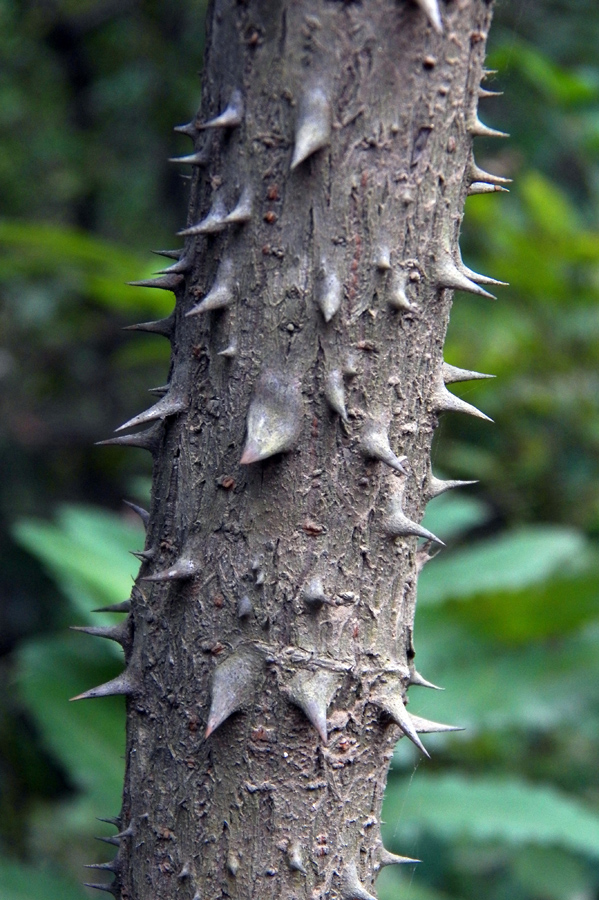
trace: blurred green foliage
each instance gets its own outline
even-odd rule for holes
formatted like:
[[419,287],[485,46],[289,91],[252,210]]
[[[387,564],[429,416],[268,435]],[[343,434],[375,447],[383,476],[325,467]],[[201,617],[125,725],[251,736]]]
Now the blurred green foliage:
[[[498,375],[497,379],[451,388],[496,418],[497,427],[444,415],[436,437],[433,463],[448,476],[481,479],[467,497],[441,496],[429,506],[426,525],[451,544],[421,575],[416,631],[419,670],[446,688],[444,694],[413,688],[411,706],[420,716],[467,725],[467,734],[425,736],[434,758],[419,766],[408,742],[398,744],[386,802],[386,846],[426,862],[382,873],[377,886],[381,899],[453,900],[590,900],[599,890],[599,608],[599,220],[599,13],[595,0],[504,0],[498,3],[491,37],[487,88],[505,90],[504,96],[481,101],[481,119],[512,134],[504,144],[477,139],[477,163],[514,179],[510,194],[469,198],[462,235],[463,259],[473,268],[510,282],[495,303],[457,294],[445,354],[449,363]],[[169,297],[124,285],[161,267],[148,248],[170,247],[185,217],[186,181],[166,161],[189,148],[171,125],[188,120],[198,106],[205,2],[54,0],[44,3],[0,1],[0,113],[2,217],[0,221],[0,467],[0,569],[0,896],[5,900],[73,900],[84,895],[80,865],[109,857],[90,836],[112,830],[93,819],[118,812],[122,773],[123,709],[117,698],[66,707],[66,699],[118,672],[118,646],[65,631],[67,625],[117,621],[115,614],[91,614],[91,609],[126,599],[137,564],[128,552],[144,539],[134,517],[122,511],[121,497],[143,498],[150,472],[144,453],[91,446],[150,401],[144,391],[167,380],[168,346],[161,338],[123,335],[122,326],[169,312]]]

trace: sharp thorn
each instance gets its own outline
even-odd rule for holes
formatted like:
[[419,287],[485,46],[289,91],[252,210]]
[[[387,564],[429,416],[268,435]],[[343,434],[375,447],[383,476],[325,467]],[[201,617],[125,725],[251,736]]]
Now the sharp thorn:
[[115,678],[108,682],[71,698],[72,701],[91,699],[108,696],[119,695],[131,696],[135,693],[136,687],[129,673],[127,670]]
[[498,192],[509,192],[509,190],[502,185],[483,182],[472,182],[467,191],[468,196]]
[[438,686],[428,681],[414,669],[410,674],[410,684],[413,685],[420,686],[436,690],[444,690],[444,688]]
[[213,675],[211,693],[211,702],[205,735],[206,739],[227,719],[234,713],[240,711],[254,699],[263,664],[262,658],[255,651],[248,648],[244,648],[233,653],[222,663],[216,667]]
[[175,318],[174,313],[164,319],[125,326],[123,330],[132,331],[137,331],[156,334],[163,336],[170,340],[173,335],[175,323]]
[[195,128],[199,131],[207,129],[222,128],[233,128],[239,126],[243,120],[244,111],[243,98],[241,92],[236,88],[232,93],[230,101],[224,111],[212,119],[204,123],[197,123]]
[[416,3],[425,14],[433,28],[438,34],[443,34],[443,27],[438,0],[416,0]]
[[140,580],[150,582],[164,582],[182,580],[187,580],[195,576],[198,572],[198,566],[196,562],[188,558],[181,557],[169,568],[142,577]]
[[143,525],[147,528],[150,516],[149,512],[143,508],[127,500],[123,500],[126,506],[127,506],[141,518]]
[[[130,599],[122,602],[106,606],[99,608],[93,609],[92,612],[96,613],[113,612],[126,613],[130,612],[131,608],[131,604]],[[111,821],[113,820],[98,819],[101,821]]]
[[153,278],[127,282],[128,286],[135,286],[139,287],[163,289],[170,291],[174,291],[184,280],[184,276],[180,274],[176,274],[164,275],[154,278]]
[[442,377],[445,384],[463,382],[473,380],[482,380],[495,378],[497,376],[459,368],[451,365],[444,361],[442,367]]
[[167,417],[179,414],[187,410],[188,406],[187,401],[177,397],[166,395],[150,408],[129,420],[115,430],[117,433],[126,430],[157,420],[163,420]]
[[117,643],[123,647],[130,644],[131,638],[129,623],[126,621],[117,625],[111,626],[71,626],[70,630],[111,640]]
[[329,98],[323,89],[317,86],[306,90],[299,102],[299,109],[295,133],[294,149],[290,167],[292,171],[313,154],[330,143],[332,125],[331,121],[332,112]]

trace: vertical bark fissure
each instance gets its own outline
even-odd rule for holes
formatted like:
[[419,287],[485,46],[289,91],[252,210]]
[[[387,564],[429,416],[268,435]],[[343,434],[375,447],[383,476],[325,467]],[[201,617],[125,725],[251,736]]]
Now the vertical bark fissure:
[[127,662],[128,715],[126,777],[115,885],[123,900],[182,898],[321,897],[366,900],[384,858],[378,823],[388,765],[396,740],[406,733],[416,744],[428,726],[405,710],[407,687],[423,682],[414,671],[412,636],[417,574],[435,537],[419,526],[427,500],[443,488],[431,476],[430,446],[439,411],[468,410],[444,388],[442,349],[454,287],[482,291],[463,270],[457,243],[471,160],[472,134],[491,6],[484,0],[455,0],[442,5],[443,34],[438,33],[435,2],[372,0],[367,3],[215,0],[210,7],[202,110],[185,130],[195,142],[191,202],[182,254],[168,283],[177,296],[169,390],[149,416],[145,442],[155,455],[154,488],[147,547],[154,555],[143,563],[131,602],[132,645]]

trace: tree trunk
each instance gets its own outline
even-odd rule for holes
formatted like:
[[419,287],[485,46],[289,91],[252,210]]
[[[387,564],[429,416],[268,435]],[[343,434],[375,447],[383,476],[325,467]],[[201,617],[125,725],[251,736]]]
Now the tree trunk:
[[216,0],[210,5],[202,106],[197,118],[181,129],[193,139],[191,203],[183,250],[155,283],[176,293],[175,313],[163,322],[139,326],[171,338],[172,356],[168,387],[154,406],[122,427],[150,426],[113,440],[150,449],[156,464],[146,552],[121,638],[128,662],[122,678],[83,695],[128,694],[126,777],[113,888],[123,900],[290,898],[368,900],[379,867],[399,860],[382,849],[379,820],[388,766],[396,740],[404,734],[422,750],[419,734],[441,728],[405,711],[407,688],[428,683],[415,671],[412,635],[417,574],[436,538],[419,525],[427,500],[456,483],[440,483],[431,473],[430,446],[439,411],[450,410],[483,415],[450,393],[445,384],[471,375],[443,364],[442,350],[454,288],[489,296],[459,257],[458,236],[465,195],[493,188],[500,180],[475,168],[471,136],[488,133],[476,112],[491,4],[483,0],[390,0],[356,3],[325,0]]

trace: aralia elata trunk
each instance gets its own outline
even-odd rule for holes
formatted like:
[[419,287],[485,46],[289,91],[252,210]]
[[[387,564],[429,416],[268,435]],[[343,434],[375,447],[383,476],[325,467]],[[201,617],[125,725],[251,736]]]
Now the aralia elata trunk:
[[127,665],[122,676],[81,696],[127,695],[127,746],[125,787],[109,889],[124,900],[211,900],[216,897],[369,900],[380,867],[405,861],[382,848],[379,820],[389,761],[397,739],[405,735],[424,753],[420,735],[449,728],[418,717],[418,697],[406,708],[408,687],[434,687],[414,667],[413,624],[417,576],[437,538],[419,524],[428,499],[461,483],[440,481],[431,471],[430,446],[438,415],[445,410],[487,417],[448,391],[446,384],[482,376],[444,364],[442,350],[454,288],[489,297],[483,286],[495,283],[464,267],[457,239],[466,194],[499,190],[504,180],[478,169],[472,154],[473,136],[498,134],[480,123],[477,108],[491,5],[485,0],[369,0],[350,4],[326,0],[214,0],[210,7],[202,105],[197,117],[179,129],[193,139],[192,151],[178,161],[192,170],[191,202],[181,250],[164,252],[166,267],[148,285],[175,292],[175,309],[167,319],[134,327],[166,336],[173,346],[168,385],[153,407],[126,423],[109,443],[145,447],[154,457],[154,482],[145,553],[123,625],[103,632],[124,645]]

